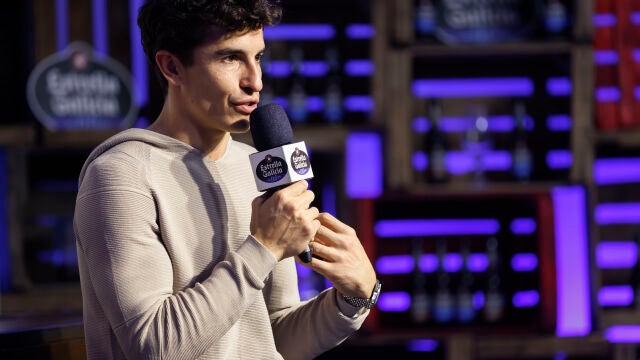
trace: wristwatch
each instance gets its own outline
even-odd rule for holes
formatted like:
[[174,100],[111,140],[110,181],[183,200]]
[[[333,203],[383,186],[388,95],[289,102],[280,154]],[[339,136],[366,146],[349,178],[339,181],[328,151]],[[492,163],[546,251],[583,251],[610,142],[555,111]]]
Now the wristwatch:
[[370,309],[377,303],[381,290],[381,285],[380,281],[376,278],[376,283],[373,291],[371,295],[368,299],[348,296],[346,295],[342,295],[343,299],[349,304],[356,307],[362,307]]

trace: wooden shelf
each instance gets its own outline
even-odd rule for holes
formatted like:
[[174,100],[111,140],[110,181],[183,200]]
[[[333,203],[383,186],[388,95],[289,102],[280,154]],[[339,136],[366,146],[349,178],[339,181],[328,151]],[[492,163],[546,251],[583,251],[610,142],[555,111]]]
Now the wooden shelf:
[[523,55],[542,55],[565,54],[570,54],[574,45],[567,41],[551,41],[549,42],[524,42],[491,44],[469,45],[450,45],[418,43],[409,46],[414,57],[442,57],[465,56],[500,56]]
[[616,325],[635,325],[640,324],[640,310],[630,309],[605,309],[607,308],[601,310],[601,320],[599,326],[603,329]]
[[35,132],[33,126],[25,125],[5,125],[0,127],[0,146],[8,146],[29,145],[33,144],[35,137]]
[[599,131],[595,132],[595,139],[597,143],[613,143],[625,147],[640,147],[640,129],[629,129],[627,130]]

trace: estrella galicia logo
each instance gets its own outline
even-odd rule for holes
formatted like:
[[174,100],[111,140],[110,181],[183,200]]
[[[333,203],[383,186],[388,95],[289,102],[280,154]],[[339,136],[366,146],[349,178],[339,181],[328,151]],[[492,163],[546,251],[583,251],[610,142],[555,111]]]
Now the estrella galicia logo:
[[95,56],[93,49],[87,44],[80,42],[73,42],[65,50],[48,57],[36,66],[29,77],[27,85],[27,100],[32,111],[39,121],[51,130],[108,129],[126,128],[132,125],[138,111],[134,103],[131,82],[131,76],[125,66],[106,56]]
[[309,171],[310,167],[310,162],[307,154],[303,151],[298,148],[296,148],[291,156],[291,163],[294,171],[300,175],[304,175]]
[[267,154],[264,160],[260,161],[256,169],[256,174],[259,179],[265,182],[270,183],[274,183],[284,178],[287,173],[287,165],[284,159],[274,156]]

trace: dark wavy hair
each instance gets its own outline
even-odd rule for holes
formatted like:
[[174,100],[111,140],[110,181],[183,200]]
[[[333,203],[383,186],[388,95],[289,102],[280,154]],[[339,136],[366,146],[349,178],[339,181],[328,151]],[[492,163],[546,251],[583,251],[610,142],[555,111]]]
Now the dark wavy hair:
[[257,30],[266,26],[275,25],[279,23],[282,16],[282,8],[279,0],[148,0],[139,10],[137,21],[141,31],[142,46],[148,59],[154,67],[156,74],[159,78],[162,88],[166,93],[167,83],[157,67],[155,60],[156,53],[160,50],[166,50],[178,57],[185,66],[191,65],[193,61],[193,50],[204,42],[212,26],[221,27],[226,34]]

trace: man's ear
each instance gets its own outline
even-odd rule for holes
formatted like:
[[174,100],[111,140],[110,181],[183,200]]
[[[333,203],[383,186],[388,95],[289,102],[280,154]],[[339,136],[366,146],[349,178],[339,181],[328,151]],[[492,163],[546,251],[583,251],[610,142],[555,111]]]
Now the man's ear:
[[156,53],[155,59],[158,67],[161,72],[170,85],[176,86],[181,84],[183,79],[182,78],[183,69],[182,65],[180,61],[176,56],[165,50],[161,50]]

